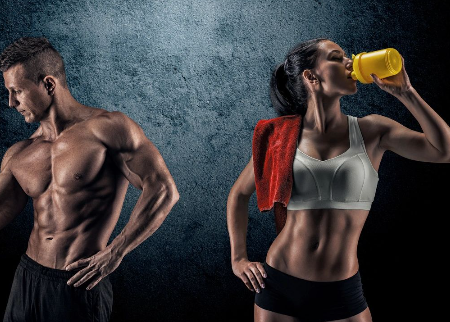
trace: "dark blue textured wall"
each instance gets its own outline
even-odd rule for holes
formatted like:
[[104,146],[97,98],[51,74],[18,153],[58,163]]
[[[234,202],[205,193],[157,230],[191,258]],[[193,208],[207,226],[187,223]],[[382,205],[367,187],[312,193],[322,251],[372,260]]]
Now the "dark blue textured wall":
[[[21,36],[46,36],[60,52],[65,60],[69,86],[75,98],[84,104],[124,112],[138,123],[161,152],[176,182],[181,195],[180,201],[157,232],[125,258],[121,265],[111,276],[115,293],[112,321],[251,321],[253,296],[232,273],[226,221],[226,201],[229,189],[251,156],[251,137],[257,120],[274,117],[268,95],[268,83],[272,68],[283,59],[288,50],[300,41],[318,37],[328,37],[341,45],[348,54],[394,47],[403,55],[412,84],[422,96],[446,121],[450,121],[447,102],[443,100],[447,89],[449,41],[445,38],[450,30],[445,23],[449,8],[448,2],[395,1],[229,0],[102,1],[94,0],[68,1],[41,1],[3,0],[0,15],[0,50]],[[360,267],[366,295],[375,321],[394,321],[392,314],[405,319],[427,313],[430,307],[422,303],[435,288],[427,280],[442,263],[442,257],[431,257],[426,249],[444,252],[439,236],[447,231],[438,221],[445,216],[446,192],[435,188],[439,183],[446,187],[450,176],[449,165],[418,163],[387,152],[382,162],[377,195],[359,243]],[[373,85],[359,85],[358,94],[341,100],[342,112],[360,117],[373,113],[385,115],[415,130],[421,129],[410,113],[397,101]],[[22,215],[0,232],[0,261],[6,272],[0,283],[1,290],[0,315],[4,308],[16,265],[26,246],[32,223],[32,209],[30,203]],[[251,259],[262,261],[275,234],[272,214],[259,214],[253,197],[250,212],[248,248]],[[7,107],[7,94],[2,82],[0,120],[0,157],[15,142],[29,136],[38,126],[25,124],[21,116]],[[113,237],[124,227],[140,192],[130,186],[120,220]],[[415,313],[397,309],[398,299],[415,307]],[[413,283],[405,277],[405,271],[418,277]]]

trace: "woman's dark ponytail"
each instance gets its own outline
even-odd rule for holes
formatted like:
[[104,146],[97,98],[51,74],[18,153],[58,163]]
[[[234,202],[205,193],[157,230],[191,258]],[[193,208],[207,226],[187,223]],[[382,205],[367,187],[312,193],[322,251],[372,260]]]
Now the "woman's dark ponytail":
[[270,83],[270,97],[274,108],[279,116],[299,114],[303,116],[305,115],[307,108],[308,91],[303,82],[302,78],[302,74],[305,69],[311,69],[315,67],[317,56],[318,47],[319,43],[329,39],[323,38],[319,38],[306,41],[298,45],[287,54],[285,61],[277,66],[273,72]]
[[270,95],[273,106],[276,111],[278,115],[286,115],[295,114],[295,104],[290,93],[289,93],[287,88],[289,80],[285,71],[284,67],[284,63],[280,63],[273,72],[270,83]]

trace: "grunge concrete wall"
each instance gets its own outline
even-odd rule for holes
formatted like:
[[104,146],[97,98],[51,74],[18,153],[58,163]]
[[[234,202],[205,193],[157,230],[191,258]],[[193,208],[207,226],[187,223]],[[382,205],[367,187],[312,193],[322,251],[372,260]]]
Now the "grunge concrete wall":
[[[46,36],[65,59],[69,87],[74,97],[86,105],[121,111],[136,121],[162,154],[180,192],[180,200],[157,232],[127,256],[111,277],[115,293],[112,321],[252,321],[253,296],[231,272],[229,242],[226,225],[226,200],[230,188],[250,158],[252,133],[257,120],[275,117],[269,101],[268,84],[272,69],[295,44],[311,38],[327,37],[341,45],[348,54],[394,47],[403,55],[412,84],[427,102],[448,122],[450,117],[446,100],[449,49],[447,17],[449,3],[442,1],[420,1],[292,0],[280,1],[258,0],[206,0],[104,1],[92,0],[70,1],[44,1],[2,0],[0,15],[0,50],[21,36]],[[387,151],[380,166],[380,180],[375,201],[360,240],[358,252],[365,293],[375,321],[389,321],[427,314],[432,307],[422,303],[437,286],[426,281],[437,274],[444,256],[432,257],[429,249],[443,254],[442,236],[448,229],[439,222],[446,217],[446,192],[436,188],[438,184],[446,186],[450,176],[450,165],[414,162]],[[398,101],[373,85],[358,84],[358,94],[341,99],[342,112],[360,117],[373,113],[385,115],[417,131],[421,128],[409,111]],[[5,272],[1,280],[0,315],[4,309],[16,266],[27,245],[27,239],[32,227],[32,208],[30,202],[25,211],[0,233],[0,262]],[[263,261],[275,234],[272,213],[259,214],[253,196],[249,212],[248,252],[251,259]],[[7,92],[1,82],[0,113],[0,156],[15,142],[27,138],[38,126],[26,124],[17,112],[7,108]],[[140,192],[130,186],[120,219],[112,238],[124,227]],[[413,313],[397,307],[399,299],[415,309]],[[414,284],[405,277],[405,271],[418,277]]]

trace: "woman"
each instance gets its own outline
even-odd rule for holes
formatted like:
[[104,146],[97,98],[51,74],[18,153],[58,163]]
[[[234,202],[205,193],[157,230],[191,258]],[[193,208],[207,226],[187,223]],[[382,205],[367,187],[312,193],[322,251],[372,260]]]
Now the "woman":
[[[411,85],[404,66],[399,74],[381,80],[372,74],[375,83],[382,89],[400,100],[419,122],[423,133],[411,130],[391,119],[375,114],[359,118],[343,114],[340,107],[340,97],[357,93],[356,81],[351,78],[352,61],[336,43],[326,39],[314,39],[298,45],[274,71],[271,82],[271,100],[280,117],[258,122],[253,139],[253,156],[234,184],[229,194],[227,208],[227,222],[231,245],[232,270],[250,290],[255,291],[254,321],[373,321],[362,291],[357,255],[358,240],[372,203],[378,181],[378,168],[384,152],[389,150],[409,159],[427,162],[450,163],[450,129],[446,123],[419,95]],[[246,242],[249,198],[256,189],[258,206],[261,211],[274,207],[278,233],[267,254],[266,263],[252,262],[247,259]]]

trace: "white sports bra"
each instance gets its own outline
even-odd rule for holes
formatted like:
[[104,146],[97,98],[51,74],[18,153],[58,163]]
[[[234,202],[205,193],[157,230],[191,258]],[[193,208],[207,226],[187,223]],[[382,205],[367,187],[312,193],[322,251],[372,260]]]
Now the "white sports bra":
[[297,148],[293,164],[293,186],[290,200],[286,210],[319,209],[327,208],[342,209],[359,209],[370,210],[375,194],[378,182],[378,174],[368,157],[362,135],[356,117],[347,115],[349,124],[349,132],[350,148],[338,156],[322,161],[309,156],[304,153]]

